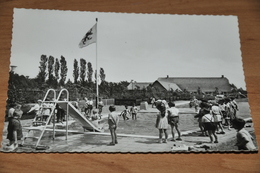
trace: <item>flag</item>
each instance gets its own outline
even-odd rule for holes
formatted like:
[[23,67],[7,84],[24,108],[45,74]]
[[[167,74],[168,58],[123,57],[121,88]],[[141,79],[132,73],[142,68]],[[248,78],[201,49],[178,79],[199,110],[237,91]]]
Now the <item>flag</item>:
[[79,46],[81,48],[85,47],[93,43],[96,43],[97,37],[97,24],[95,24],[84,36],[82,40],[80,41]]

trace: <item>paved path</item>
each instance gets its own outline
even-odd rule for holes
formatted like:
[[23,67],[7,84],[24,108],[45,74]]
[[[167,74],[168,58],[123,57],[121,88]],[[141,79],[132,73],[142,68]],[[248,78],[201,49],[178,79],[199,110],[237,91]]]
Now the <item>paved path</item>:
[[[126,135],[128,134],[118,134],[118,143],[114,146],[110,146],[108,145],[111,140],[110,133],[100,133],[86,132],[82,134],[76,134],[70,133],[66,141],[65,136],[57,133],[57,137],[53,141],[51,138],[51,134],[47,131],[45,136],[42,140],[40,144],[48,146],[49,148],[45,150],[35,150],[33,144],[37,143],[31,139],[26,140],[24,147],[19,147],[15,152],[113,152],[131,153],[164,152],[186,152],[192,149],[191,151],[206,151],[206,149],[217,146],[230,140],[235,138],[236,131],[232,128],[231,131],[226,130],[226,135],[218,135],[219,143],[215,144],[209,143],[209,137],[205,136],[199,136],[200,133],[197,130],[184,133],[182,133],[182,141],[177,141],[173,142],[169,140],[167,143],[158,143],[158,136]],[[3,139],[3,143],[7,143],[7,139]],[[171,139],[171,135],[169,135],[169,139]],[[252,127],[247,130],[252,130]],[[167,132],[170,133],[170,130]]]

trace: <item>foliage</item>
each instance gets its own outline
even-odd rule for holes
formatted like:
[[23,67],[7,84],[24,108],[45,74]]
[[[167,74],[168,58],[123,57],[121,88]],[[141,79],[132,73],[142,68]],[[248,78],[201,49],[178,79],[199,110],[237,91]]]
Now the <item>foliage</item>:
[[59,87],[58,86],[59,74],[60,67],[60,63],[58,59],[59,58],[56,58],[55,63],[55,88]]
[[88,69],[87,75],[88,83],[92,83],[93,82],[92,79],[93,75],[93,71],[92,64],[89,62],[87,63]]
[[83,86],[85,85],[86,70],[86,60],[82,58],[80,60],[80,81]]
[[48,59],[46,55],[41,55],[40,65],[39,68],[40,70],[36,78],[37,78],[37,79],[39,86],[40,86],[45,83],[45,82],[47,75],[46,69],[47,67],[47,63]]
[[103,68],[100,68],[100,75],[99,73],[101,81],[101,82],[105,81],[105,76],[106,78],[105,72]]
[[54,57],[53,56],[49,56],[48,63],[48,82],[49,86],[52,86],[54,81],[54,74],[53,76],[54,68]]
[[74,67],[73,71],[74,83],[77,84],[79,75],[79,69],[78,62],[75,58],[74,61],[73,67]]
[[63,86],[65,85],[65,81],[67,76],[68,68],[67,67],[67,63],[64,57],[62,55],[60,61],[61,70],[60,74],[61,78],[60,81],[60,85]]

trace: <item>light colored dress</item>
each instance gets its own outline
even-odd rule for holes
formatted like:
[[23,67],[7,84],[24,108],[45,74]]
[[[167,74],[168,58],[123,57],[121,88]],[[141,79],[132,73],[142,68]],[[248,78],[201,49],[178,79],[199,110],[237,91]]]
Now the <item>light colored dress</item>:
[[159,115],[158,115],[160,119],[159,120],[158,127],[156,128],[161,129],[168,129],[168,121],[167,114],[166,112],[164,117],[163,118],[160,112]]

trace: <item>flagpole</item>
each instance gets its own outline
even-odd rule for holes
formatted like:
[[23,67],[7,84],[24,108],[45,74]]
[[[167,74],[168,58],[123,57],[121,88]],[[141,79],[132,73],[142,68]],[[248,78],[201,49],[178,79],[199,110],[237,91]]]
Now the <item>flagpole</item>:
[[98,108],[99,93],[98,88],[98,65],[97,50],[97,34],[98,36],[97,31],[97,26],[98,18],[96,18],[96,108]]

